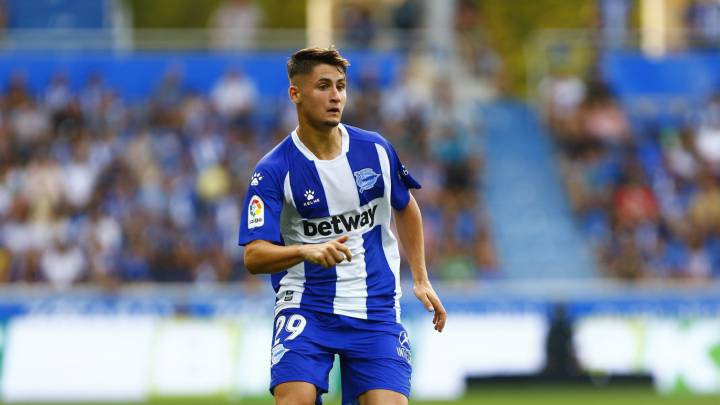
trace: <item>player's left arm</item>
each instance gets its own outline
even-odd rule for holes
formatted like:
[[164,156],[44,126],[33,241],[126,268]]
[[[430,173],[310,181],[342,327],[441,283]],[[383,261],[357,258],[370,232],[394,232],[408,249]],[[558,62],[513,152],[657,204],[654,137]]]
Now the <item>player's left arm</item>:
[[410,195],[409,201],[404,209],[394,211],[398,238],[406,254],[413,277],[413,290],[416,296],[423,304],[428,311],[434,312],[433,322],[437,331],[441,332],[444,328],[446,322],[447,314],[442,302],[430,283],[425,262],[422,216],[416,200]]

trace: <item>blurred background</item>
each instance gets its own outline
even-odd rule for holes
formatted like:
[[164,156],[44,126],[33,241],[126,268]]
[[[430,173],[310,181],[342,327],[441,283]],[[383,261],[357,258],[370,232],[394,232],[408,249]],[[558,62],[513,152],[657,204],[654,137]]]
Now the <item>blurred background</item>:
[[[273,296],[268,279],[247,275],[237,237],[244,195],[256,161],[296,126],[295,110],[288,100],[285,61],[299,47],[335,45],[351,62],[345,123],[382,132],[423,187],[414,193],[423,211],[429,274],[450,313],[446,331],[438,335],[406,284],[402,313],[413,344],[413,402],[460,404],[646,404],[716,404],[720,399],[720,0],[290,0],[1,0],[0,9],[0,399],[6,403],[70,403],[267,404]],[[328,403],[337,403],[339,376],[334,371]]]

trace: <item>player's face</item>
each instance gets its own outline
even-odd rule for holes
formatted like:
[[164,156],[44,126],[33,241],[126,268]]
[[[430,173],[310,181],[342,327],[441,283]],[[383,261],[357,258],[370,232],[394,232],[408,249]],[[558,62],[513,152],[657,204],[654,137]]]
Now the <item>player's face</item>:
[[298,78],[296,85],[291,86],[290,93],[292,99],[298,107],[303,119],[311,125],[317,127],[334,127],[339,124],[346,100],[346,78],[344,73],[336,67],[331,65],[322,64],[314,67],[311,73]]

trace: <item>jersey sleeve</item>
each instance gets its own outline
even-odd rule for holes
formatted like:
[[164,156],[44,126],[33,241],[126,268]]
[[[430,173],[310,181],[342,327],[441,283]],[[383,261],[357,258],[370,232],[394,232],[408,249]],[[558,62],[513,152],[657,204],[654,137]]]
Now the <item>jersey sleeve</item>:
[[280,219],[284,201],[283,182],[273,172],[259,165],[252,177],[251,182],[245,195],[239,233],[239,245],[245,245],[255,240],[264,240],[278,244],[282,244],[280,225]]
[[409,189],[420,189],[421,185],[413,177],[407,169],[401,162],[395,150],[391,144],[387,143],[386,148],[390,162],[391,180],[391,203],[392,207],[398,210],[403,210],[408,204],[410,197]]

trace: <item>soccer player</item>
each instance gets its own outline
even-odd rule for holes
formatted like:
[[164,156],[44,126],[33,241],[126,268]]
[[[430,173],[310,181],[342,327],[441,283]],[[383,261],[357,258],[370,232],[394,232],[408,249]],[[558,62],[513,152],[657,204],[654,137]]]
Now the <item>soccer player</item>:
[[425,265],[421,212],[408,189],[421,187],[401,163],[392,145],[379,134],[341,124],[341,117],[346,100],[346,70],[349,63],[335,49],[309,48],[297,52],[288,60],[289,96],[296,107],[299,125],[288,137],[260,160],[252,177],[245,200],[239,243],[245,246],[245,266],[251,274],[270,274],[276,298],[271,364],[271,391],[279,405],[321,404],[320,395],[328,391],[328,376],[336,354],[340,355],[343,404],[380,405],[407,404],[410,390],[411,364],[408,334],[400,323],[400,259],[397,242],[390,228],[393,215],[398,235],[407,255],[414,282],[414,293],[428,311],[434,311],[434,328],[440,333],[446,324],[446,311],[429,281]]

